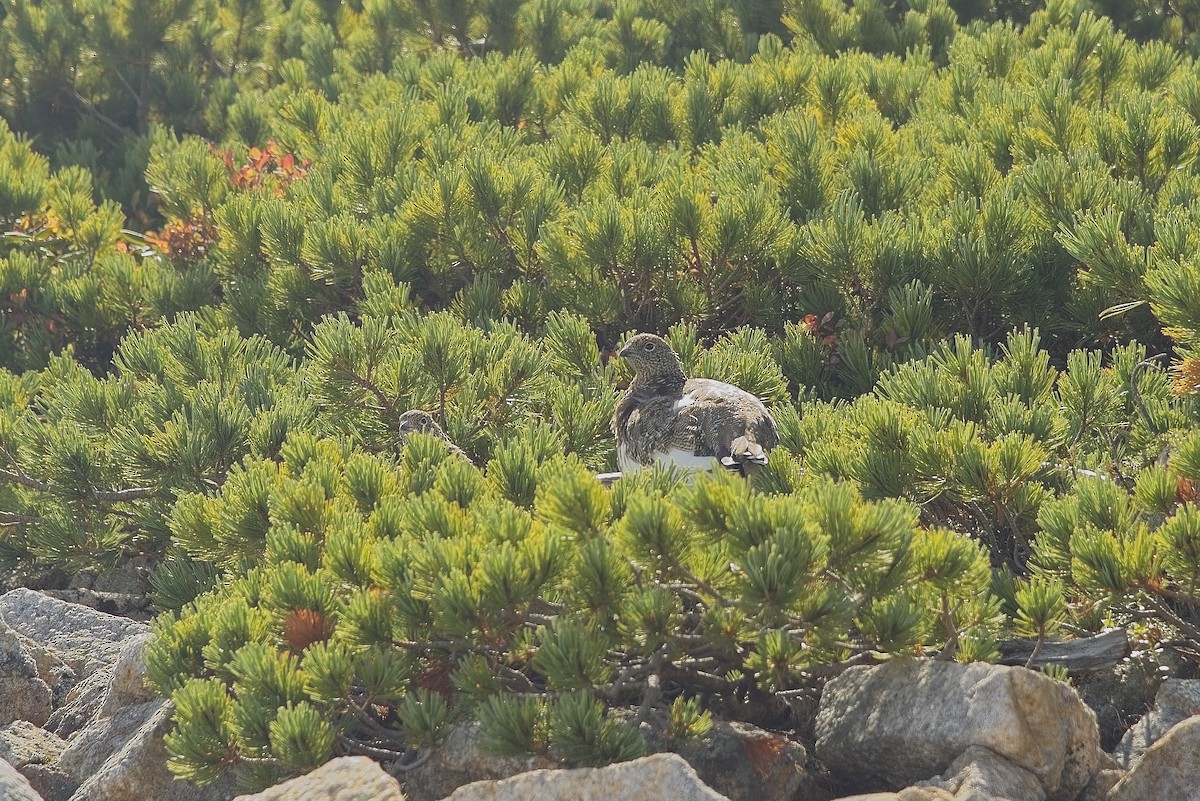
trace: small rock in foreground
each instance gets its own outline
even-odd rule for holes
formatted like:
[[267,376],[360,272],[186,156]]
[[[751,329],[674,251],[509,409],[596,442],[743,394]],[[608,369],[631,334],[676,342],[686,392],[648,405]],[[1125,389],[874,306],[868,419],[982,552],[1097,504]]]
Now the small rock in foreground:
[[1013,764],[1006,759],[985,748],[972,745],[947,770],[942,777],[921,783],[926,786],[940,788],[953,793],[955,798],[984,798],[1007,799],[1014,801],[1045,801],[1046,795],[1037,778],[1030,772]]
[[729,801],[723,796],[703,783],[694,770],[682,757],[674,754],[656,754],[651,756],[598,768],[538,770],[496,781],[476,782],[456,789],[445,801],[526,801],[531,798],[540,801],[616,801]]
[[57,765],[57,760],[66,744],[60,737],[26,721],[14,721],[0,731],[0,758],[16,768],[25,777],[36,792],[47,800],[69,798],[79,783]]
[[274,786],[258,793],[238,796],[234,801],[294,801],[299,798],[317,801],[405,801],[396,780],[383,771],[376,762],[366,757],[356,756],[337,758],[309,773]]
[[4,760],[0,760],[0,799],[7,801],[44,801],[41,797],[18,771]]

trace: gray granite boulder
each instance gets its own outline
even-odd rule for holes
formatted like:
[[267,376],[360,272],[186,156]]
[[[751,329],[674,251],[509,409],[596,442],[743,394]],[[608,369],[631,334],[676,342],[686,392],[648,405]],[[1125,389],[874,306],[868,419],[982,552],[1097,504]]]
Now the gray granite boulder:
[[562,770],[538,770],[501,780],[476,782],[456,789],[445,801],[591,801],[726,801],[725,797],[703,783],[694,770],[682,757],[674,754],[656,754],[635,760],[603,767]]
[[88,607],[57,600],[24,588],[13,590],[0,596],[0,617],[14,630],[40,644],[52,649],[83,678],[98,669],[115,663],[127,638],[149,631],[149,625],[94,610]]
[[809,797],[815,793],[815,780],[805,772],[806,751],[798,742],[746,723],[717,720],[703,738],[671,739],[655,731],[645,731],[650,750],[659,753],[678,753],[693,767],[702,781],[732,801],[787,801]]
[[[85,749],[81,746],[76,750],[73,741],[60,759],[60,764],[73,762],[73,773],[95,764],[107,749],[110,754],[85,777],[70,801],[148,801],[152,799],[170,799],[174,801],[228,801],[234,794],[230,779],[202,787],[175,778],[168,769],[164,735],[170,730],[172,706],[167,701],[155,701],[121,710],[110,718],[98,721],[78,735],[76,740],[87,737],[90,729],[108,724],[114,727],[108,730],[112,741],[102,748]],[[117,728],[117,722],[124,716],[130,717]]]
[[337,758],[309,773],[274,786],[258,793],[238,796],[236,801],[295,801],[300,798],[309,801],[405,801],[396,780],[383,771],[376,762],[366,757],[357,756]]
[[1178,723],[1152,745],[1108,794],[1108,801],[1200,801],[1200,715]]
[[1200,713],[1200,680],[1165,679],[1161,684],[1155,697],[1154,706],[1135,724],[1127,731],[1113,753],[1113,757],[1121,768],[1129,770],[1147,750],[1173,727],[1184,720]]
[[971,746],[982,746],[1036,777],[1050,801],[1073,801],[1104,764],[1095,718],[1071,687],[1025,668],[901,658],[873,667],[853,667],[828,683],[822,696],[816,723],[817,755],[835,776],[861,791],[897,790],[943,773]]

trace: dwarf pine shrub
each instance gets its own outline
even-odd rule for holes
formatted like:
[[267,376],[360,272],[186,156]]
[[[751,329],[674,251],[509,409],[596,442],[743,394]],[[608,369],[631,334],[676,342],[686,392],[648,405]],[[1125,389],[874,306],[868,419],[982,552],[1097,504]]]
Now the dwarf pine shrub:
[[[255,788],[350,752],[397,759],[437,745],[462,721],[479,721],[486,748],[593,765],[643,754],[642,723],[673,737],[699,737],[724,713],[764,723],[843,668],[900,653],[991,660],[1002,637],[1052,638],[1137,621],[1148,645],[1200,653],[1197,609],[1200,331],[1197,218],[1200,86],[1194,72],[1196,16],[1187,4],[924,0],[920,2],[471,0],[454,4],[248,0],[212,3],[50,1],[0,4],[0,302],[0,565],[19,571],[86,568],[138,553],[154,561],[155,632],[147,668],[177,709],[167,748],[176,774],[207,783],[229,770]],[[691,375],[730,380],[768,401],[782,440],[753,489],[734,477],[651,470],[604,487],[593,476],[616,466],[608,420],[629,370],[611,355],[632,329],[663,332]],[[397,421],[408,408],[426,408],[468,458],[419,433],[401,439]]]

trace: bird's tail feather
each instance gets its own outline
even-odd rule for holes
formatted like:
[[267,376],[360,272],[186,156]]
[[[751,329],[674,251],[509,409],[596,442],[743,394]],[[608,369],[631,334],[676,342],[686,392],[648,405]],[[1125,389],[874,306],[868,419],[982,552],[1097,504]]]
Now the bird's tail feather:
[[766,452],[761,445],[745,436],[734,439],[731,445],[731,453],[720,460],[722,465],[727,469],[739,472],[750,479],[768,464],[768,458]]

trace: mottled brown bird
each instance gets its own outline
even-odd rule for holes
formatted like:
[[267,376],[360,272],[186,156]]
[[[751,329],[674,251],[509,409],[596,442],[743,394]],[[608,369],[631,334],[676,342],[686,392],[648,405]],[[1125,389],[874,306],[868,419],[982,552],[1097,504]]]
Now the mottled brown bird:
[[709,378],[686,378],[680,359],[664,339],[655,335],[642,333],[633,337],[618,354],[634,367],[634,379],[616,407],[611,424],[617,440],[618,467],[623,473],[642,469],[660,461],[677,465],[693,470],[710,470],[713,459],[750,477],[769,462],[767,452],[779,442],[775,421],[760,399],[736,386]]
[[418,432],[430,435],[446,443],[450,452],[470,462],[470,458],[460,447],[455,444],[438,424],[429,412],[419,409],[412,409],[401,414],[398,421],[398,429],[401,442],[406,442],[409,435]]

